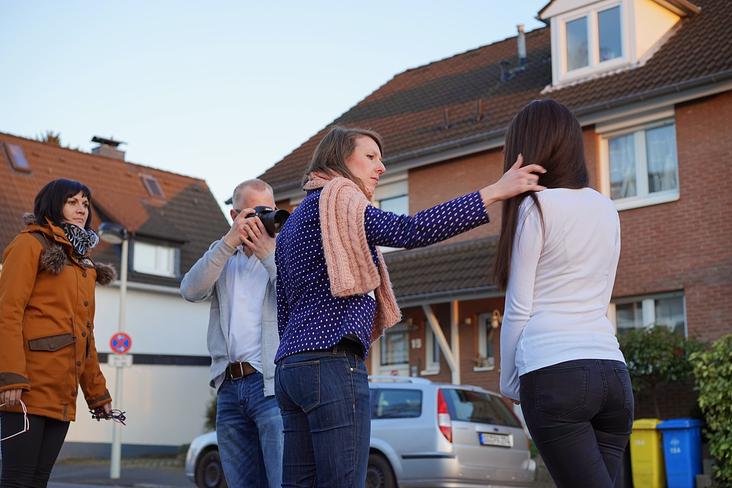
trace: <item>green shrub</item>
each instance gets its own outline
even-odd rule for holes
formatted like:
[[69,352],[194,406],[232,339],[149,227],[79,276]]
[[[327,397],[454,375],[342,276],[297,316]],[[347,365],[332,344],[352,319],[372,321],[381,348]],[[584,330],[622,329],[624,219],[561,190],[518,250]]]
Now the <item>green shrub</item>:
[[688,359],[690,354],[701,349],[702,344],[694,339],[687,339],[682,335],[674,332],[666,326],[658,325],[640,329],[635,329],[618,336],[620,347],[625,358],[635,392],[650,391],[653,401],[657,418],[661,417],[656,394],[656,385],[661,382],[671,383],[686,379],[692,374],[692,366]]
[[710,454],[717,460],[716,480],[719,486],[726,487],[732,487],[732,333],[716,341],[710,350],[695,352],[690,358],[696,380],[696,388],[699,392],[698,402],[706,421],[705,433],[708,440]]
[[207,431],[212,431],[216,429],[217,402],[217,397],[215,394],[211,399],[207,405],[206,409],[205,420],[204,426]]

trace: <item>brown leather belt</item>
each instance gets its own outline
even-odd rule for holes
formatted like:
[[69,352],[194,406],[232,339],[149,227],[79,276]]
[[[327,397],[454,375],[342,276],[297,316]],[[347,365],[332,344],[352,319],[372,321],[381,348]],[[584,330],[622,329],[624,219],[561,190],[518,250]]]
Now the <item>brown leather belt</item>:
[[227,366],[226,371],[228,375],[232,380],[236,380],[241,378],[259,372],[247,362],[237,362],[235,363],[231,363]]

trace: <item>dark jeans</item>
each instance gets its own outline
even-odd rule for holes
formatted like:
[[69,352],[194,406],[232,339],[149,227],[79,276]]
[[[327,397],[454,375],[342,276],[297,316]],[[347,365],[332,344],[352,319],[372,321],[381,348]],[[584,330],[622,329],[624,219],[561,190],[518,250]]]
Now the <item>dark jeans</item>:
[[[0,488],[45,488],[54,465],[66,436],[70,423],[35,415],[28,415],[30,429],[26,433],[2,441],[2,476],[0,482]],[[22,413],[8,412],[1,412],[0,417],[1,426],[0,430],[2,438],[23,430],[24,424],[24,417]]]
[[259,372],[234,380],[227,378],[221,386],[218,393],[216,428],[220,455],[228,486],[232,488],[252,488],[280,487],[282,478],[283,428],[279,407],[273,395],[265,398],[263,376]]
[[558,488],[612,488],[632,429],[634,402],[629,374],[625,365],[617,361],[591,359],[570,361],[547,367],[520,376],[520,401],[528,429],[547,468]]
[[275,376],[277,400],[281,408],[284,427],[285,441],[283,467],[283,487],[317,488],[344,488],[363,487],[365,482],[370,440],[370,396],[367,371],[362,359],[351,352],[313,351],[294,354],[285,358],[278,363]]

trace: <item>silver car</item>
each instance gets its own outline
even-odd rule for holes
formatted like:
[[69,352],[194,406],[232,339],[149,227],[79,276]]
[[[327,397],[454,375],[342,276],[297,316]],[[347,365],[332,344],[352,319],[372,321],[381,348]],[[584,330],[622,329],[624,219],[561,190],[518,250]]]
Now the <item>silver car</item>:
[[227,486],[218,450],[217,436],[215,431],[198,436],[191,442],[186,456],[185,471],[188,478],[200,488],[227,488]]
[[[371,390],[371,435],[366,488],[427,487],[447,487],[454,488],[488,486],[495,488],[523,486],[532,486],[536,465],[530,456],[529,441],[520,421],[498,395],[474,386],[439,384],[420,378],[385,376],[371,376],[369,385]],[[227,488],[218,452],[216,432],[209,432],[194,439],[189,448],[186,460],[186,475],[201,488]]]
[[383,377],[370,377],[372,412],[370,453],[366,487],[448,487],[455,488],[485,486],[498,487],[531,486],[534,479],[536,463],[531,459],[529,441],[520,421],[509,406],[496,394],[474,386],[439,384],[420,378],[387,376]]

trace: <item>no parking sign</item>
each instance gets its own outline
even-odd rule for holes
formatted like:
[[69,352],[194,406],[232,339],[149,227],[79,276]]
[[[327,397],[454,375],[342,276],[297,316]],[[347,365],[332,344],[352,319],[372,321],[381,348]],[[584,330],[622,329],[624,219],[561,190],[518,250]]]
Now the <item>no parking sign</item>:
[[111,348],[114,353],[119,354],[124,354],[128,352],[131,347],[132,342],[130,336],[123,332],[116,332],[112,337],[110,343]]

